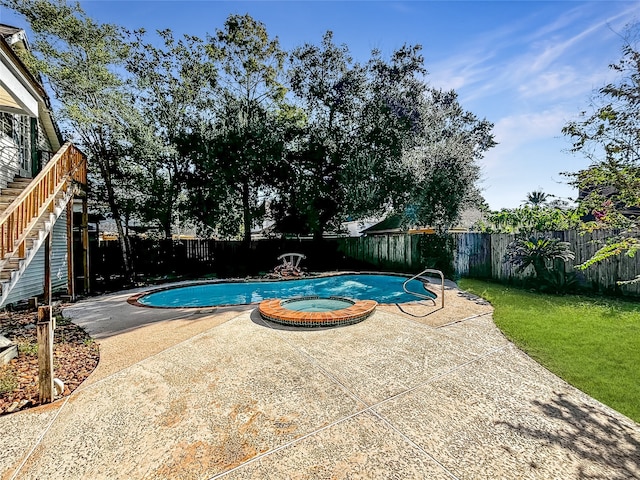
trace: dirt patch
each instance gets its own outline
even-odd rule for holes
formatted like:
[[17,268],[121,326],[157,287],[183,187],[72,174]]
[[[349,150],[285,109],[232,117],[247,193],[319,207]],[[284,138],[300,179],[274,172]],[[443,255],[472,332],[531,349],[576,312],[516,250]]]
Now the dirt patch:
[[[0,366],[0,415],[6,414],[40,405],[38,398],[38,367],[36,322],[38,313],[33,312],[0,312],[0,333],[18,345],[18,356],[5,365]],[[80,327],[58,316],[54,339],[54,377],[64,381],[64,392],[58,398],[67,396],[81,384],[97,366],[99,358],[98,344]]]

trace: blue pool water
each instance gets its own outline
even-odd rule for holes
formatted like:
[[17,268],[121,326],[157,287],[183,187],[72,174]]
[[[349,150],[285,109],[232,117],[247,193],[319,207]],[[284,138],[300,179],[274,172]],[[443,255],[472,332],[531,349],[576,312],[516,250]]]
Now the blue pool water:
[[[159,307],[204,307],[255,303],[267,299],[279,298],[283,299],[301,296],[344,297],[359,300],[374,300],[380,303],[403,303],[417,300],[417,297],[405,293],[401,287],[407,277],[377,274],[352,274],[291,280],[212,283],[181,287],[151,293],[140,298],[138,302],[144,305]],[[407,287],[411,290],[436,297],[424,288],[424,284],[418,280],[412,280]]]
[[312,297],[302,297],[298,299],[291,299],[282,301],[280,305],[286,309],[301,312],[325,312],[338,310],[347,308],[355,304],[353,301],[347,299],[331,297],[332,298]]

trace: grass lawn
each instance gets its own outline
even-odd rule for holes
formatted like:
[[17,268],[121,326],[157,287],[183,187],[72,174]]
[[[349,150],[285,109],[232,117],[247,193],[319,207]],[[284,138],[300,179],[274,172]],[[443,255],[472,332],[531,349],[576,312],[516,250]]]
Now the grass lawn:
[[551,371],[586,393],[640,423],[640,302],[578,295],[558,296],[536,293],[504,285],[469,279],[464,279],[459,282],[461,288],[487,299],[494,306],[494,322],[512,342]]

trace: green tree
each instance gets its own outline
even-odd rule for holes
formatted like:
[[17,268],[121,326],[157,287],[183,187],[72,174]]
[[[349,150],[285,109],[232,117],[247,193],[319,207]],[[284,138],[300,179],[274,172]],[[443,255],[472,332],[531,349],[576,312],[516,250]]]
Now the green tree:
[[531,191],[533,192],[528,192],[526,198],[524,202],[526,205],[537,206],[545,205],[548,201],[549,195],[541,191]]
[[485,119],[478,119],[474,114],[463,109],[457,99],[457,94],[453,91],[444,92],[430,88],[424,102],[420,104],[420,127],[415,136],[414,144],[403,152],[402,163],[409,173],[405,187],[410,194],[408,204],[412,209],[416,224],[429,225],[442,231],[457,221],[464,206],[483,204],[477,185],[480,175],[479,161],[487,150],[495,145],[492,133],[493,124]]
[[367,66],[366,96],[359,121],[359,139],[355,155],[348,160],[344,177],[348,214],[355,217],[375,215],[391,211],[403,211],[410,199],[411,190],[407,188],[414,173],[409,165],[403,163],[405,152],[416,144],[422,124],[423,101],[428,95],[428,88],[422,78],[427,74],[420,46],[405,46],[392,53],[389,60],[385,60],[379,51],[374,50]]
[[131,74],[137,97],[137,103],[146,120],[144,127],[132,139],[137,163],[139,167],[136,178],[142,198],[137,207],[143,222],[158,224],[166,238],[170,238],[180,198],[190,171],[189,157],[182,154],[179,150],[183,138],[191,133],[197,124],[205,121],[207,112],[211,111],[214,99],[213,91],[216,84],[217,72],[214,65],[208,60],[204,42],[197,37],[189,36],[176,40],[169,29],[157,32],[164,45],[156,46],[147,42],[142,31],[138,34],[127,62],[127,69]]
[[538,233],[574,229],[580,228],[581,222],[580,218],[582,213],[581,209],[571,209],[548,206],[537,206],[526,205],[513,209],[503,209],[499,211],[490,212],[485,221],[475,227],[479,231],[490,233],[513,233],[528,236]]
[[361,65],[352,61],[347,46],[335,46],[331,32],[327,32],[319,46],[307,44],[293,51],[290,84],[296,102],[307,114],[307,127],[290,163],[296,165],[297,187],[282,197],[301,214],[308,228],[319,238],[328,226],[338,227],[345,218],[392,212],[409,213],[407,221],[443,227],[455,222],[464,205],[480,199],[475,183],[479,178],[478,158],[495,143],[491,134],[492,124],[462,109],[454,92],[444,92],[430,88],[424,80],[426,72],[420,46],[402,46],[387,60],[374,50],[368,64]]
[[[640,53],[636,47],[639,24],[629,27],[621,59],[609,67],[619,75],[615,81],[606,85],[595,92],[590,111],[581,112],[579,119],[568,123],[563,129],[563,133],[571,138],[573,143],[572,151],[583,153],[591,162],[589,169],[573,174],[572,184],[580,189],[581,195],[579,199],[581,205],[593,215],[594,221],[589,223],[588,228],[622,228],[621,234],[612,238],[590,259],[580,267],[585,268],[614,256],[623,254],[634,256],[640,247],[638,210],[640,203],[640,111],[638,107],[640,95]],[[640,282],[639,275],[625,282]]]
[[329,226],[337,228],[345,215],[344,209],[346,196],[344,185],[344,170],[349,158],[353,156],[358,146],[358,120],[362,103],[364,101],[366,80],[364,67],[353,61],[346,45],[336,46],[331,32],[327,32],[323,37],[320,45],[306,44],[295,49],[291,55],[288,73],[289,86],[295,103],[305,114],[306,122],[288,151],[287,159],[290,170],[289,179],[280,191],[279,199],[280,215],[297,217],[302,228],[312,232],[316,239],[322,238],[323,233]]
[[[224,28],[208,39],[207,50],[209,57],[218,70],[219,78],[215,93],[215,105],[209,125],[202,125],[192,136],[186,135],[182,143],[192,150],[193,172],[189,181],[192,212],[202,222],[211,227],[220,226],[221,221],[226,232],[242,232],[244,243],[249,244],[255,219],[264,207],[260,203],[260,194],[266,194],[270,177],[282,155],[282,142],[277,135],[280,130],[276,125],[286,90],[280,81],[285,58],[277,38],[270,38],[265,26],[248,15],[230,15],[224,24]],[[234,222],[241,219],[241,225]]]
[[129,53],[127,34],[122,28],[112,24],[100,24],[88,17],[78,4],[69,5],[65,1],[27,0],[2,0],[1,4],[14,10],[25,17],[35,35],[32,45],[35,55],[29,63],[44,75],[58,102],[57,116],[73,134],[74,139],[89,156],[90,168],[97,186],[96,190],[102,192],[118,231],[126,276],[131,274],[130,251],[128,241],[124,233],[121,200],[118,195],[119,180],[128,178],[131,166],[128,162],[130,150],[129,134],[142,120],[132,105],[131,96],[118,72]]

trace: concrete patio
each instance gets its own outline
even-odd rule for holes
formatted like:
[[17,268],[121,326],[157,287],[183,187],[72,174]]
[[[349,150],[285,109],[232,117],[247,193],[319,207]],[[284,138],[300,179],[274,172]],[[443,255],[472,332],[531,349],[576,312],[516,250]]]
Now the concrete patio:
[[135,307],[125,302],[134,290],[87,300],[65,309],[65,315],[86,328],[100,344],[101,358],[97,369],[73,394],[50,405],[0,417],[0,475],[2,479],[149,478],[304,479],[308,478],[435,479],[619,479],[640,478],[640,426],[565,383],[515,348],[493,325],[490,306],[448,285],[445,310],[415,305],[379,307],[375,314],[357,325],[323,330],[288,329],[265,323],[252,307],[170,310]]

